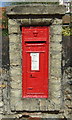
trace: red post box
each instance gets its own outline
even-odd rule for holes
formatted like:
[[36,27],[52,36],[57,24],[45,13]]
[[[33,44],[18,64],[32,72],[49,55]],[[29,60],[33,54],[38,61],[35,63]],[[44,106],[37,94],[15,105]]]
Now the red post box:
[[49,77],[48,73],[49,69],[48,71],[49,65],[49,27],[43,26],[44,27],[39,26],[41,27],[36,26],[38,27],[22,27],[22,97],[25,98],[47,98],[48,96],[48,75]]

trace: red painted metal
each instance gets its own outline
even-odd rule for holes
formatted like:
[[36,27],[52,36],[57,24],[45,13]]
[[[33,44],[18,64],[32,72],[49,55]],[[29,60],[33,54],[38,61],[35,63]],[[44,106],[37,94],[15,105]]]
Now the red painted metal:
[[48,98],[48,83],[49,73],[48,75],[49,67],[49,27],[45,27],[45,26],[43,27],[22,27],[22,97],[25,98]]
[[24,41],[47,41],[47,31],[46,27],[41,28],[43,27],[26,27],[28,28],[24,27],[22,28],[23,32],[22,32],[24,36]]

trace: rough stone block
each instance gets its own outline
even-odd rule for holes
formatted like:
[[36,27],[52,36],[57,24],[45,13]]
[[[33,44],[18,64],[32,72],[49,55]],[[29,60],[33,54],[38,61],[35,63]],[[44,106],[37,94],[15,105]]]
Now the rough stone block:
[[22,110],[22,100],[21,99],[22,95],[21,90],[16,89],[18,90],[12,89],[11,92],[10,97],[11,109],[11,110],[15,111],[13,110],[17,110],[15,109],[18,108],[18,110]]
[[55,109],[55,104],[52,100],[52,99],[53,98],[49,99],[49,102],[47,99],[46,104],[47,110],[52,111],[56,110]]
[[52,84],[58,85],[61,85],[61,77],[53,76],[49,77],[51,78],[50,82],[52,86]]
[[19,5],[15,6],[11,6],[7,8],[7,14],[10,15],[42,15],[40,14],[45,15],[54,15],[52,14],[57,15],[55,14],[59,15],[57,14],[61,15],[65,14],[65,12],[66,8],[64,6],[60,6],[57,4],[58,5],[52,4],[49,5],[49,4],[42,5],[44,4],[31,4],[27,5],[29,4],[23,4],[25,5],[17,6]]
[[71,108],[72,110],[72,102],[71,101],[66,99],[65,102],[65,106],[66,106],[70,109]]
[[18,90],[12,89],[11,92],[11,98],[12,96],[14,100],[14,97],[22,97],[22,92],[20,88],[20,90],[16,89]]
[[0,89],[0,98],[2,95],[2,89]]
[[0,108],[0,114],[3,114],[3,108]]
[[50,42],[57,43],[61,44],[62,40],[62,36],[60,35],[54,35],[54,34],[50,36]]
[[37,25],[41,24],[42,19],[41,18],[39,19],[31,19],[30,23],[31,22],[30,24],[36,25],[35,24]]
[[[29,23],[29,19],[23,18],[25,19],[21,19],[21,21],[20,21],[22,25],[28,25]],[[18,21],[19,21],[19,20],[18,19]]]
[[50,34],[53,35],[62,35],[62,26],[60,25],[53,25],[49,28],[52,28],[49,30],[51,30]]
[[72,89],[71,91],[70,87],[67,87],[65,90],[65,94],[72,94]]
[[3,102],[0,102],[0,108],[3,107]]
[[[56,59],[55,57],[53,60],[52,58],[51,65],[51,71],[53,67],[54,71],[56,67],[57,68],[60,70],[61,70],[61,60],[60,62],[58,58]],[[56,70],[57,70],[57,69],[56,68]]]
[[40,100],[40,110],[45,111],[47,110],[46,103],[46,99],[42,99],[44,100]]
[[[58,77],[61,77],[61,70],[55,70],[55,71],[53,70],[55,69],[51,70],[51,74],[53,77],[54,75],[56,79],[56,77],[59,79]],[[59,72],[60,72],[60,73],[59,74]]]
[[10,53],[16,52],[21,53],[21,43],[16,42],[15,44],[14,42],[9,44],[10,46]]
[[51,24],[54,25],[62,25],[62,19],[55,18],[53,23]]
[[56,83],[52,83],[51,88],[52,88],[52,92],[51,92],[55,99],[57,97],[58,99],[61,94],[61,83],[59,81],[56,85]]
[[22,55],[21,55],[19,50],[18,52],[16,51],[11,53],[10,54],[10,63],[11,67],[13,65],[20,65],[21,67],[21,64],[22,60],[21,62],[22,58],[21,60]]
[[16,19],[10,19],[9,17],[8,21],[8,25],[15,25],[13,26],[18,25],[18,23]]
[[39,99],[34,98],[30,99],[31,98],[26,98],[25,100],[24,98],[22,102],[24,110],[34,111],[38,111],[40,106],[39,105]]
[[10,43],[10,51],[9,49],[10,53],[10,65],[21,65],[21,60],[22,56],[21,45],[20,43]]
[[18,33],[16,34],[20,33],[20,26],[16,25],[8,25],[8,30],[9,28],[8,32],[9,34],[14,33]]
[[[61,63],[62,55],[63,54],[59,51],[58,51],[51,49],[50,55],[51,63],[53,63],[52,60],[56,60],[60,62],[57,63]],[[61,65],[62,64],[58,65],[61,66]],[[52,67],[52,64],[51,65]]]
[[13,81],[13,79],[10,83],[12,89],[20,89],[18,90],[22,89],[22,85],[20,81],[18,84],[18,81]]
[[4,115],[0,114],[0,120],[2,120],[3,116]]
[[[9,75],[11,75],[11,79],[12,81],[17,83],[17,84],[21,83],[22,79],[22,76],[19,70],[18,73],[13,73]],[[16,71],[15,69],[14,71]],[[11,72],[12,72],[12,71],[11,70]]]
[[34,25],[40,25],[38,26],[43,25],[50,25],[52,23],[52,19],[46,18],[41,19],[43,18],[37,18],[39,19],[31,19],[29,22],[29,24]]
[[9,40],[10,44],[13,43],[21,43],[21,35],[20,34],[16,35],[18,34],[10,34],[9,36]]
[[51,0],[24,0],[24,2],[60,2],[57,0],[53,0],[55,1]]
[[0,96],[0,102],[2,102],[2,96]]
[[[18,110],[16,111],[20,110],[18,111],[23,110],[22,106],[23,108],[22,103],[22,101],[20,97],[16,97],[11,95],[11,101],[10,99],[11,106],[11,110],[15,111]],[[13,99],[13,97],[14,97],[14,98]]]
[[21,66],[14,66],[16,67],[12,66],[10,69],[10,74],[11,80],[18,82],[21,82],[22,78],[21,79],[22,75],[22,71]]
[[27,110],[32,111],[39,110],[39,101],[36,99],[31,99],[27,98],[23,99],[22,96],[21,90],[11,90],[11,107],[12,111],[13,109],[18,111],[21,110],[22,111],[23,110]]
[[60,53],[62,49],[62,45],[59,43],[52,43],[50,44],[51,50],[58,51],[60,51]]

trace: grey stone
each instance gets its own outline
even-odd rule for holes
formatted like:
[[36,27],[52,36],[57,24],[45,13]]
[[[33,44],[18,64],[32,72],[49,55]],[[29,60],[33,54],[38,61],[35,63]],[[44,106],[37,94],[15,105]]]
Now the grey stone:
[[0,96],[0,102],[2,102],[2,96]]
[[10,65],[21,65],[21,54],[19,52],[21,51],[17,52],[16,53],[17,49],[16,51],[11,53],[10,58]]
[[53,14],[51,15],[55,14],[59,15],[58,14],[62,15],[65,14],[66,8],[63,6],[55,5],[51,5],[45,4],[47,5],[39,4],[26,4],[28,5],[24,4],[26,5],[23,5],[19,6],[21,5],[17,6],[19,5],[15,6],[11,6],[7,8],[7,15],[16,15],[14,14],[19,15],[32,15],[30,14],[35,15],[39,14],[37,15],[46,14],[44,15],[49,14]]
[[[62,24],[61,18],[60,20],[58,19],[55,20],[53,18],[37,18],[37,19],[36,18],[29,18],[28,20],[27,18],[21,19],[21,20],[20,19],[17,19],[18,21],[21,22],[22,25],[39,25],[40,26],[40,25],[50,25],[50,24],[54,24],[55,25],[56,24],[56,25],[59,24],[59,25]],[[57,23],[57,24],[56,24]]]
[[2,89],[0,89],[0,96],[2,96]]
[[12,25],[8,25],[9,29],[9,34],[14,33],[18,33],[16,34],[20,33],[20,31],[19,26],[15,25],[14,26]]
[[3,116],[4,115],[0,114],[0,120],[2,120]]
[[[61,69],[62,55],[62,43],[61,45],[62,39],[62,16],[63,16],[65,12],[65,8],[64,6],[54,5],[42,4],[38,3],[40,4],[27,4],[15,6],[8,7],[7,12],[7,14],[9,18],[9,23],[8,21],[9,27],[8,26],[9,32],[9,49],[10,67],[10,71],[9,69],[10,75],[10,88],[5,88],[2,92],[6,95],[2,98],[4,98],[4,106],[5,104],[4,110],[5,112],[8,111],[9,106],[10,106],[11,111],[13,111],[12,114],[15,114],[13,113],[14,111],[16,115],[18,110],[19,112],[24,111],[22,112],[26,111],[27,113],[27,115],[41,117],[43,118],[44,116],[48,118],[59,118],[64,117],[64,112],[63,114],[59,111],[62,110],[63,98],[64,95],[64,102],[66,101],[66,103],[64,103],[64,107],[66,107],[68,110],[72,108],[71,107],[72,103],[71,102],[69,104],[69,100],[70,101],[72,100],[67,98],[71,98],[70,93],[67,93],[67,96],[66,94],[67,90],[66,92],[67,85],[69,89],[70,84],[69,86],[68,83],[68,74],[67,76],[64,72],[64,79],[62,82],[62,73]],[[50,32],[49,30],[50,36],[50,42],[49,40],[50,47],[49,45],[50,49],[49,73],[49,84],[48,89],[49,93],[49,97],[47,98],[39,99],[41,98],[22,98],[22,56],[22,33],[19,29],[23,26],[27,26],[29,25],[41,25],[46,26],[46,25],[50,27]],[[66,116],[70,114],[69,112],[65,110],[66,111],[62,111],[65,112]],[[47,113],[43,113],[43,112],[40,114],[38,113],[39,111],[44,111]],[[8,100],[9,100],[9,105],[8,104],[6,100]],[[32,111],[37,112],[37,114],[35,112],[33,115]],[[9,98],[7,99],[7,95],[9,94]],[[51,110],[52,112],[52,114],[48,114],[50,113]],[[67,103],[66,99],[67,100],[68,100],[68,105]],[[58,113],[56,114],[55,112],[57,111]],[[62,88],[63,86],[63,90],[62,92]],[[9,92],[11,93],[7,93],[8,92]]]
[[18,84],[18,81],[11,81],[10,84],[12,89],[20,89],[18,90],[22,89],[22,85],[20,81]]
[[56,51],[60,51],[60,53],[62,49],[62,45],[58,43],[59,44],[55,43],[52,43],[50,46],[52,50]]
[[59,0],[24,0],[24,2],[59,2]]
[[[20,21],[22,25],[29,25],[29,19],[23,18],[25,19],[21,19],[21,21]],[[30,21],[31,21],[31,20],[30,19]]]
[[[26,100],[23,100],[23,106],[26,107],[24,108],[28,110],[29,108],[29,112],[30,111],[34,110],[32,111],[38,111],[39,109],[39,100],[37,99],[29,99],[25,101],[27,102],[25,103],[24,101]],[[26,105],[28,104],[28,109]],[[32,102],[32,106],[31,104]]]
[[41,18],[39,19],[29,19],[29,25],[40,25],[38,26],[43,25],[48,25],[52,24],[53,20],[54,19],[44,18],[43,19]]
[[15,81],[20,81],[21,83],[22,71],[21,66],[12,66],[10,69],[10,75],[12,80]]
[[[29,98],[25,99],[24,100],[21,96],[20,98],[21,95],[22,97],[21,92],[20,90],[15,90],[11,92],[11,109],[14,110],[14,109],[18,111],[19,109],[19,111],[26,110],[32,111],[37,110],[39,110],[38,100],[36,99],[27,99]],[[32,102],[32,106],[31,104]]]
[[3,108],[0,108],[0,114],[3,114]]
[[60,35],[61,34],[62,36],[62,26],[60,25],[53,25],[49,28],[51,28],[51,30],[50,34],[53,35]]
[[[61,44],[62,40],[62,36],[60,35],[53,35],[53,34],[49,37],[51,38],[50,42],[54,43],[58,43]],[[51,32],[50,31],[50,33],[51,33]]]
[[18,21],[15,19],[9,19],[8,22],[8,28],[9,32],[8,30],[9,34],[14,33],[18,33],[16,34],[20,33],[20,27]]
[[16,89],[18,90],[12,89],[11,91],[11,95],[13,98],[14,100],[14,97],[20,97],[21,99],[22,95],[21,88],[20,90]]
[[47,108],[47,104],[46,99],[42,99],[44,100],[39,100],[40,104],[40,110],[43,111],[47,111],[48,109]]
[[62,25],[62,19],[55,18],[52,24],[53,25]]
[[12,44],[20,43],[22,41],[20,39],[21,35],[19,34],[11,34],[9,35],[10,43],[10,44],[14,43]]
[[3,102],[0,102],[0,107],[3,107]]
[[8,21],[8,25],[14,26],[18,26],[19,25],[16,19],[10,19],[9,17]]
[[66,88],[65,90],[65,94],[72,94],[72,90],[70,88]]

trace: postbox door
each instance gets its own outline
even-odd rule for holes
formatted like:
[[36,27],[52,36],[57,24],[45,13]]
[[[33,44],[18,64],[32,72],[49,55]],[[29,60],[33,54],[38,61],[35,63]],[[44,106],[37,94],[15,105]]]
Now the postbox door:
[[26,75],[27,73],[26,77],[27,75],[27,96],[32,96],[30,97],[35,96],[35,97],[38,96],[36,97],[40,96],[38,97],[43,96],[47,96],[45,95],[47,92],[47,84],[45,78],[46,80],[45,75],[45,68],[44,61],[46,61],[45,58],[45,53],[39,52],[41,53],[36,53],[38,52],[34,53],[36,52],[32,53],[34,52],[30,53],[27,53],[26,60],[27,58],[27,70]]
[[[22,57],[22,97],[25,98],[48,98],[48,74],[49,58],[49,48],[48,37],[47,39],[46,37],[47,41],[38,42],[37,38],[34,39],[34,40],[36,39],[36,42],[33,42],[33,39],[32,40],[31,38],[32,42],[30,41],[24,42],[24,38],[23,36],[23,40],[22,42],[23,46],[22,55],[23,59]],[[48,34],[48,30],[47,28],[47,32]]]

